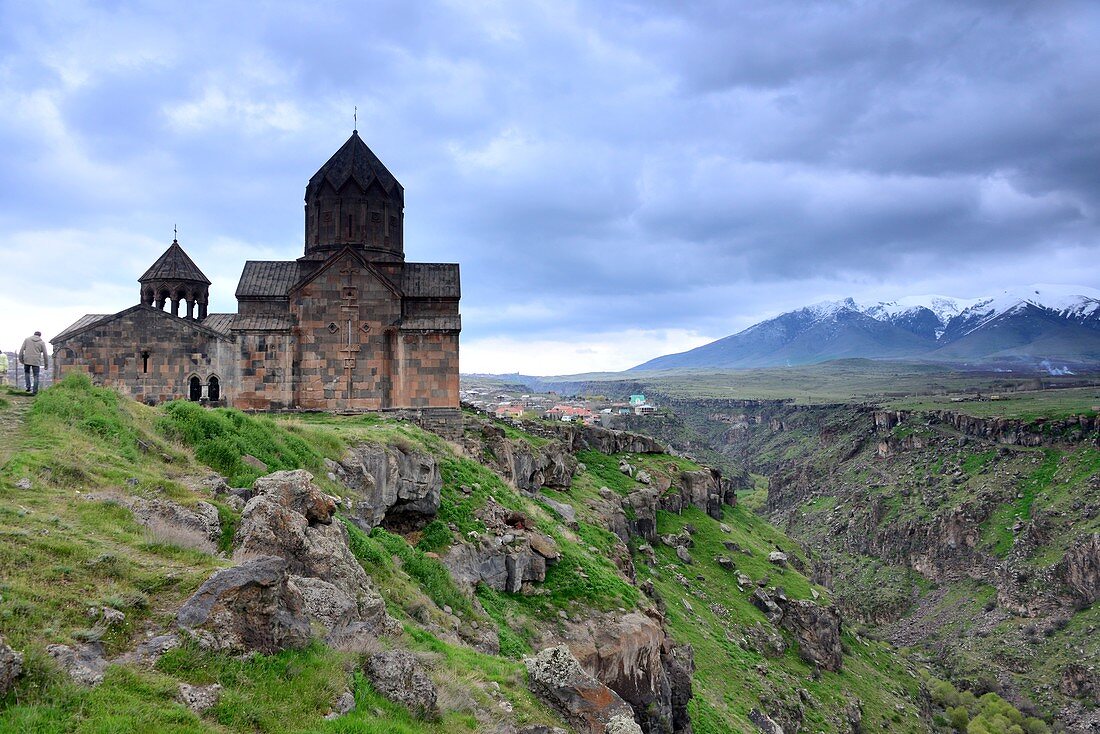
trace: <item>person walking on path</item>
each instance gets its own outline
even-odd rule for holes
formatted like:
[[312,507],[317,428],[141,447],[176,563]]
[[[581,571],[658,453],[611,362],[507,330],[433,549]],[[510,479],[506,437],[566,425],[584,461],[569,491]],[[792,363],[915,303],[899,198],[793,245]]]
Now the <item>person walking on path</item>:
[[[26,391],[33,395],[38,393],[40,369],[48,367],[48,362],[46,346],[40,331],[35,331],[33,336],[25,338],[18,356],[20,361],[24,366]],[[33,390],[32,387],[32,373],[33,375]]]

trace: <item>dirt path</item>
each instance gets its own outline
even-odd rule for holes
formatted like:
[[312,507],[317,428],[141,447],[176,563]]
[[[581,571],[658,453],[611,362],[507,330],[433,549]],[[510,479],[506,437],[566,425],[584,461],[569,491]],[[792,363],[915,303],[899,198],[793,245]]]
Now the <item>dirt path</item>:
[[17,435],[22,426],[33,400],[29,395],[10,394],[6,392],[0,392],[0,397],[8,402],[8,407],[0,409],[0,468],[4,465],[17,448],[18,440]]

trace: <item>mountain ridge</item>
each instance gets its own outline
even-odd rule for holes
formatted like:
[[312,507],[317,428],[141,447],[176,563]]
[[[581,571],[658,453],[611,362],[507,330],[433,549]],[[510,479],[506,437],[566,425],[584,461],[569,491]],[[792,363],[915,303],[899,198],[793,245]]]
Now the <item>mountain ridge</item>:
[[690,351],[657,357],[627,371],[708,368],[733,369],[811,364],[843,358],[897,359],[902,358],[941,361],[1061,361],[1078,364],[1100,363],[1100,290],[1078,285],[1035,284],[1020,288],[1005,289],[989,297],[963,298],[939,295],[911,296],[873,303],[860,303],[851,298],[821,302],[789,311]]

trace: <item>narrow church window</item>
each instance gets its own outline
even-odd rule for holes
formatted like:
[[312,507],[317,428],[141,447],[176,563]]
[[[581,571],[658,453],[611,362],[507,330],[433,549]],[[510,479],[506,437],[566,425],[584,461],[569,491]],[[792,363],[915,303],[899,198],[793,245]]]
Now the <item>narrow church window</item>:
[[349,238],[353,236],[353,215],[348,215],[347,234]]
[[209,378],[208,391],[209,400],[213,402],[220,399],[220,382],[216,376],[212,376]]
[[142,373],[148,373],[149,361],[149,353],[150,352],[146,351],[141,352],[142,364]]
[[201,399],[202,387],[201,382],[198,376],[191,376],[189,383],[189,399],[192,401],[198,401]]

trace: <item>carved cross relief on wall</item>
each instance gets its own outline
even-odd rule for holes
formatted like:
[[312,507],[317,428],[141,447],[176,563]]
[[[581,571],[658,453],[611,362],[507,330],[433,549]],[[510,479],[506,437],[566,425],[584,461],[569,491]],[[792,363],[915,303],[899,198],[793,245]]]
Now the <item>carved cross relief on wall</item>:
[[361,271],[352,261],[345,259],[339,272],[345,276],[345,284],[342,288],[341,296],[342,300],[340,309],[342,322],[340,326],[344,337],[344,343],[340,350],[343,355],[345,369],[354,368],[356,362],[357,354],[360,350],[359,337],[360,325],[358,295],[358,287],[352,283],[352,277]]

